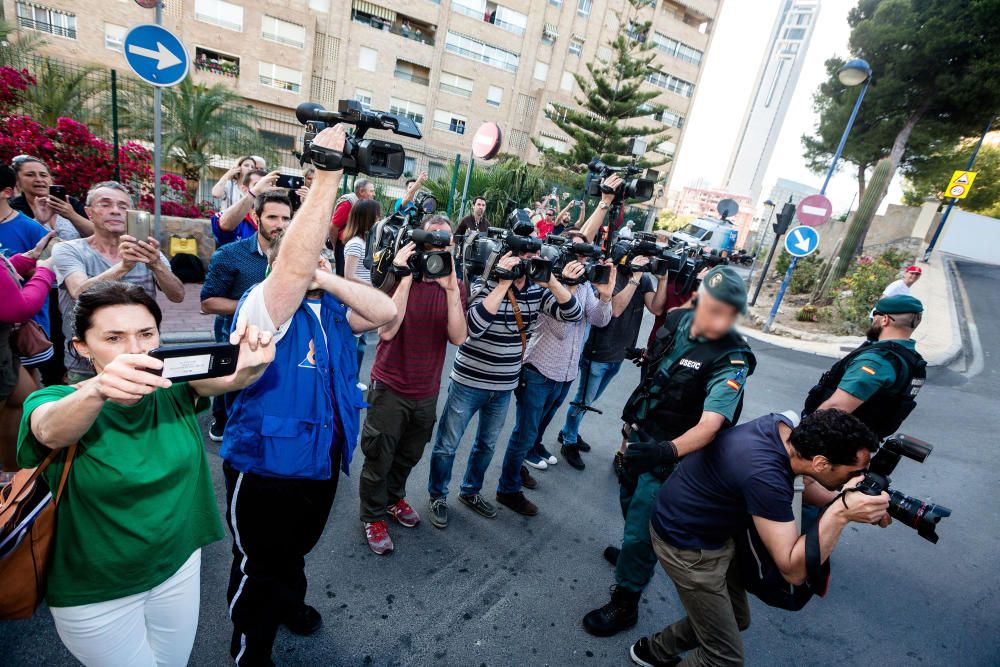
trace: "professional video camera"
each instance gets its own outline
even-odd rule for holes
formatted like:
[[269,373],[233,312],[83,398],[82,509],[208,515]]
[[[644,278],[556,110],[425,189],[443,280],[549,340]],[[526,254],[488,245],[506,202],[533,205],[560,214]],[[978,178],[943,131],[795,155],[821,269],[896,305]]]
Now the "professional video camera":
[[[647,232],[635,232],[627,233],[623,230],[610,248],[609,257],[614,264],[632,272],[648,272],[658,276],[666,275],[668,264],[660,259],[663,249],[657,244],[655,235]],[[640,256],[650,257],[650,262],[642,266],[633,266],[631,261]]]
[[[634,178],[644,170],[631,164],[620,167],[611,167],[595,156],[587,166],[588,170],[595,175],[590,182],[587,194],[592,197],[599,197],[603,193],[608,194],[615,192],[614,204],[621,204],[624,200],[645,201],[653,197],[655,181],[644,178]],[[615,191],[602,185],[600,181],[617,172],[624,181]]]
[[[405,152],[401,144],[374,139],[364,139],[365,133],[370,129],[388,130],[399,135],[416,139],[422,139],[421,132],[410,117],[380,111],[366,110],[355,100],[339,100],[337,112],[327,111],[321,105],[311,102],[301,103],[296,110],[296,118],[306,126],[303,151],[301,155],[301,163],[312,163],[317,169],[334,170],[342,168],[346,174],[363,173],[375,177],[397,179],[404,173]],[[355,133],[346,137],[342,158],[338,160],[335,153],[312,145],[313,139],[325,126],[345,122],[356,127]]]
[[521,262],[510,270],[501,269],[496,264],[508,251],[517,256],[539,252],[542,247],[542,240],[531,237],[534,227],[527,212],[522,209],[513,209],[506,219],[507,228],[490,227],[485,233],[476,233],[469,236],[465,242],[463,262],[467,279],[471,279],[478,275],[489,281],[512,280],[525,276],[534,281],[547,282],[551,276],[551,263],[538,257],[522,258]]
[[894,519],[916,530],[920,536],[933,543],[939,542],[936,527],[940,520],[951,515],[951,509],[908,496],[890,487],[891,478],[889,477],[903,456],[922,463],[934,448],[930,444],[907,435],[898,434],[887,439],[873,457],[863,479],[855,488],[868,495],[878,495],[884,491],[890,495],[888,514]]
[[700,284],[699,274],[705,269],[729,263],[728,258],[720,255],[716,249],[707,250],[699,246],[689,245],[683,242],[679,242],[665,248],[661,252],[660,259],[666,266],[665,270],[673,275],[675,294],[682,294],[696,290]]
[[[367,240],[365,266],[370,269],[372,286],[390,292],[399,276],[410,273],[417,282],[424,278],[434,279],[449,275],[452,270],[452,255],[446,248],[452,243],[450,234],[443,230],[428,232],[421,228],[424,216],[435,212],[437,203],[434,196],[424,190],[416,195],[412,206],[403,211],[398,211],[378,222],[369,233]],[[409,259],[406,269],[394,266],[395,255],[411,240],[417,248]]]
[[[573,242],[568,238],[550,234],[546,238],[539,252],[539,258],[550,263],[551,271],[564,285],[578,285],[588,281],[594,284],[607,284],[610,279],[611,266],[605,264],[601,264],[602,252],[599,246],[590,243],[580,242]],[[577,278],[563,277],[563,271],[567,264],[573,261],[580,261],[584,267],[584,272]]]

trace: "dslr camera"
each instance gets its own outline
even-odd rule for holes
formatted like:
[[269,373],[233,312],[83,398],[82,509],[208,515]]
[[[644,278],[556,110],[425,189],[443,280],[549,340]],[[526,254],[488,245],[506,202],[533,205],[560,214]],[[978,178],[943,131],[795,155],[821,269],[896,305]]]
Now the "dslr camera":
[[[534,227],[527,212],[522,209],[514,209],[506,219],[507,228],[491,227],[484,233],[474,233],[465,240],[463,259],[467,278],[480,275],[485,281],[515,280],[525,276],[533,281],[546,282],[550,279],[552,268],[550,262],[539,257],[522,257],[527,254],[540,252],[543,244],[541,239],[531,237]],[[498,267],[498,261],[508,252],[515,256],[521,257],[521,262],[509,270]]]
[[890,487],[891,480],[889,476],[903,457],[922,463],[933,449],[932,445],[916,438],[901,434],[897,434],[887,439],[871,459],[869,467],[863,479],[855,488],[868,495],[878,495],[884,491],[890,496],[888,513],[891,517],[916,530],[921,537],[933,543],[937,543],[939,538],[936,532],[936,527],[940,520],[951,515],[951,510],[939,505],[908,496]]
[[[550,234],[546,238],[539,252],[539,259],[549,262],[551,271],[564,285],[578,285],[588,281],[594,284],[607,284],[610,279],[611,266],[599,263],[603,255],[600,247],[594,244],[582,242],[574,242],[565,237]],[[584,267],[584,272],[578,278],[563,277],[563,270],[571,261],[580,261]]]
[[[337,112],[328,111],[318,103],[306,102],[296,107],[296,118],[306,126],[301,157],[302,164],[309,163],[322,170],[343,170],[347,175],[361,173],[380,178],[397,179],[404,173],[405,149],[400,144],[374,139],[366,139],[365,134],[370,129],[388,130],[399,135],[419,140],[423,137],[413,120],[406,116],[384,112],[364,109],[357,100],[339,100]],[[341,157],[336,152],[317,146],[312,146],[314,137],[326,127],[338,123],[346,123],[355,126],[355,133],[347,135]]]
[[[609,255],[613,263],[631,272],[648,272],[658,276],[666,275],[668,264],[661,259],[662,248],[657,244],[655,235],[647,232],[633,232],[627,233],[623,230],[610,248]],[[632,266],[632,261],[639,256],[645,256],[650,258],[650,262],[643,266]]]
[[[365,265],[371,272],[372,286],[387,292],[391,291],[398,279],[405,275],[411,275],[417,282],[425,278],[431,280],[451,274],[453,264],[451,252],[447,249],[451,242],[451,234],[444,230],[429,232],[422,228],[424,216],[436,212],[437,201],[429,192],[422,191],[414,198],[413,206],[404,211],[398,211],[378,222],[369,233],[366,243]],[[416,247],[405,268],[395,266],[394,262],[397,252],[412,241]]]
[[[627,199],[637,201],[646,201],[652,198],[654,191],[655,181],[649,179],[636,177],[644,170],[631,164],[620,167],[611,167],[595,156],[587,166],[590,173],[594,175],[589,184],[587,195],[593,197],[600,197],[602,193],[606,194],[615,193],[614,204],[620,204]],[[601,181],[617,172],[623,180],[622,184],[614,190],[602,185]]]

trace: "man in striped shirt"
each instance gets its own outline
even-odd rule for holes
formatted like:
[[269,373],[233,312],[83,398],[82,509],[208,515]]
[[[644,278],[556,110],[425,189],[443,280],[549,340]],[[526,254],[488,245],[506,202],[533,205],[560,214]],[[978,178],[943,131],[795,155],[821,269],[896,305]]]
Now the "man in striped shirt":
[[[535,284],[522,277],[514,281],[507,280],[483,282],[480,278],[474,284],[467,314],[469,339],[458,349],[446,401],[433,447],[428,488],[430,499],[430,520],[435,527],[444,528],[448,525],[447,493],[457,448],[473,416],[479,414],[477,432],[460,492],[460,500],[485,518],[496,518],[496,507],[482,497],[480,493],[486,471],[492,459],[495,443],[504,422],[512,391],[518,384],[527,341],[542,312],[563,323],[582,320],[583,311],[573,294],[553,276],[546,284]],[[523,259],[508,253],[498,261],[498,267],[509,271]]]

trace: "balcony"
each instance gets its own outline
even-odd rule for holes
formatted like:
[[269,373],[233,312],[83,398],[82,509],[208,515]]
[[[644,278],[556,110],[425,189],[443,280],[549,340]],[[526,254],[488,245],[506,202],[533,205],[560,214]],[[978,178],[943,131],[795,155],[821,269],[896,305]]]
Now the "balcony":
[[72,39],[77,39],[77,32],[75,27],[68,27],[52,23],[19,16],[18,21],[19,26],[25,28],[39,32],[43,32]]
[[239,58],[197,47],[196,50],[196,59],[194,65],[197,70],[209,72],[218,75],[233,78],[238,78],[240,73],[240,67]]
[[394,11],[363,0],[354,0],[352,11],[352,21],[374,29],[391,33],[423,44],[434,45],[436,29],[433,25],[399,14]]
[[436,129],[452,132],[460,135],[464,135],[465,129],[465,121],[453,121],[447,122],[435,120],[432,125]]
[[428,86],[430,81],[430,70],[429,68],[402,60],[397,59],[394,74],[394,78],[410,81],[424,86]]

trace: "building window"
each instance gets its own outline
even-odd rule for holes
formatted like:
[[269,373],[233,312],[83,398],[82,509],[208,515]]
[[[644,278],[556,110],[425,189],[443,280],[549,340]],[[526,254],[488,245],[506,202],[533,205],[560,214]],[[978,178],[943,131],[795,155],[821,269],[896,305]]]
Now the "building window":
[[647,82],[661,88],[678,94],[687,97],[693,97],[694,86],[693,84],[668,74],[657,71],[647,75]]
[[403,176],[408,178],[409,177],[413,177],[416,173],[417,164],[416,162],[416,158],[411,156],[404,156],[404,163]]
[[794,55],[798,53],[800,45],[800,43],[796,42],[787,42],[782,45],[780,52],[781,54],[790,55]]
[[428,174],[429,180],[435,181],[449,179],[449,173],[447,168],[444,163],[433,161],[428,162]]
[[289,151],[293,150],[295,146],[296,137],[282,133],[266,130],[257,130],[260,137],[266,145],[272,146]]
[[547,80],[549,66],[546,62],[536,61],[534,68],[533,78],[538,80],[545,81]]
[[577,14],[580,16],[585,17],[589,16],[593,4],[592,0],[578,0],[578,5]]
[[487,104],[497,107],[501,107],[503,93],[503,89],[497,86],[491,85],[490,84],[486,99]]
[[358,68],[363,70],[375,72],[376,71],[377,63],[377,50],[366,47],[361,47],[359,51]]
[[516,73],[519,63],[519,56],[514,53],[453,32],[448,32],[446,39],[446,50],[457,55],[475,60],[497,68]]
[[324,12],[328,12],[330,5],[330,0],[309,0],[309,8],[317,11]]
[[584,43],[582,39],[578,37],[574,36],[570,40],[568,48],[568,53],[572,55],[581,55]]
[[543,31],[541,40],[543,44],[552,45],[558,37],[558,31],[556,26],[552,24],[544,24]]
[[429,85],[430,79],[430,72],[429,68],[397,58],[395,66],[394,73],[395,78],[406,80],[425,86]]
[[440,89],[445,92],[467,98],[471,97],[474,81],[471,79],[447,72],[442,72],[439,84]]
[[391,97],[388,112],[408,117],[419,125],[423,124],[426,110],[424,105],[399,98]]
[[528,17],[526,15],[488,0],[452,0],[452,10],[454,11],[491,24],[518,35],[523,35],[526,29]]
[[241,32],[243,27],[244,10],[242,6],[221,0],[195,0],[195,18],[200,21],[217,25],[224,28]]
[[664,141],[657,145],[655,150],[659,153],[667,157],[673,157],[676,152],[676,144],[671,141]]
[[658,118],[664,124],[678,129],[683,127],[684,121],[684,117],[678,113],[668,110],[664,110]]
[[261,84],[270,87],[285,91],[298,93],[301,89],[302,79],[302,72],[279,65],[270,63],[259,62],[259,79]]
[[109,23],[104,23],[105,33],[105,47],[114,51],[123,52],[123,44],[125,36],[129,30],[126,27]]
[[567,141],[546,135],[540,134],[537,140],[539,145],[546,149],[550,149],[559,153],[566,153],[568,150],[568,146]]
[[366,110],[370,108],[372,104],[373,92],[361,89],[356,89],[354,99],[360,103]]
[[218,52],[200,47],[195,48],[196,57],[194,65],[196,69],[213,73],[218,75],[238,78],[240,73],[240,61],[238,57]]
[[304,47],[305,43],[305,29],[303,26],[270,16],[264,15],[262,18],[262,37],[267,40],[281,43],[300,48]]
[[463,116],[446,111],[440,110],[435,110],[433,127],[437,129],[448,131],[461,135],[464,135],[467,119]]
[[25,28],[58,36],[76,39],[76,15],[58,10],[27,2],[17,1],[16,6],[16,12],[19,26]]
[[703,58],[703,52],[671,38],[658,32],[654,32],[653,39],[654,43],[660,51],[686,62],[699,66]]
[[564,71],[562,75],[561,85],[560,86],[562,90],[568,91],[572,92],[575,81],[575,79],[572,72]]
[[789,40],[802,40],[805,35],[805,28],[787,28],[784,33],[784,39]]
[[562,4],[562,0],[548,0],[549,4],[556,7],[561,7],[563,3]]

